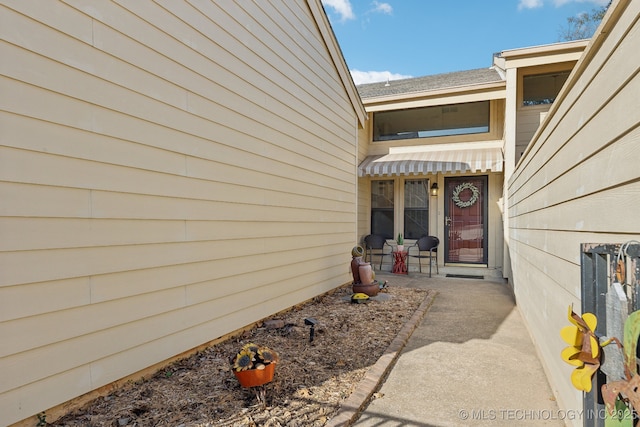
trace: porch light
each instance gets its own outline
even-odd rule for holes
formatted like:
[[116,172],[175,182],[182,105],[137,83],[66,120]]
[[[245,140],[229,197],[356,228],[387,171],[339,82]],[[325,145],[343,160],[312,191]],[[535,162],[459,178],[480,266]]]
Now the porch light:
[[431,189],[431,196],[437,196],[438,194],[438,186],[437,182],[434,182],[431,186],[430,191]]

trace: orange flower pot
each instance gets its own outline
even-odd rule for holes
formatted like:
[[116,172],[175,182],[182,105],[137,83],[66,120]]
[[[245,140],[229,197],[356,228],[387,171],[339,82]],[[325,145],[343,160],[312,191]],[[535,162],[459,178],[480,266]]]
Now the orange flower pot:
[[253,369],[242,371],[233,371],[235,375],[239,381],[242,387],[254,387],[263,385],[272,381],[273,379],[275,367],[275,363],[271,363],[266,365],[265,364],[265,369]]

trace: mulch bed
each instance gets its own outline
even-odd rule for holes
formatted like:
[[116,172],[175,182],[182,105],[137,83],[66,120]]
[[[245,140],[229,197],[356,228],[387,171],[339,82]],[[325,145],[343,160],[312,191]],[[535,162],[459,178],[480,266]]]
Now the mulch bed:
[[[275,322],[266,321],[242,335],[215,345],[166,367],[151,377],[123,386],[105,397],[101,397],[48,425],[73,427],[108,426],[112,427],[143,426],[201,427],[210,426],[322,426],[337,413],[341,402],[352,393],[369,368],[375,363],[428,294],[426,290],[390,286],[374,300],[361,304],[351,303],[351,286],[345,286],[272,318]],[[233,373],[229,361],[243,345],[249,342],[267,346],[278,352],[279,358],[273,382],[260,387],[242,388]],[[303,322],[308,317],[318,321],[312,342],[310,342],[310,327]]]

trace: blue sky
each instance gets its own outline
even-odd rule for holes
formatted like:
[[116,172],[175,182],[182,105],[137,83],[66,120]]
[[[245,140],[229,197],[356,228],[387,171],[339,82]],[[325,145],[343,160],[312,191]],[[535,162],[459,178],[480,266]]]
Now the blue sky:
[[607,0],[359,0],[322,0],[323,4],[356,84],[410,77],[415,77],[491,66],[492,54],[504,50],[560,42],[559,29],[566,26],[568,17],[591,11],[607,4]]

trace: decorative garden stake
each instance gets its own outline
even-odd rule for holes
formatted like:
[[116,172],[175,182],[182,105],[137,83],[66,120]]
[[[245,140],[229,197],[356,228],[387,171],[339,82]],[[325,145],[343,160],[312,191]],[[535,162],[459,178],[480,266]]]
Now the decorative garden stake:
[[[613,337],[601,343],[595,333],[597,322],[596,316],[591,313],[584,313],[581,317],[575,313],[569,305],[568,318],[572,325],[564,327],[560,332],[561,337],[569,346],[562,350],[561,356],[564,361],[576,367],[571,376],[571,381],[576,389],[589,393],[592,389],[592,376],[600,367],[600,359],[602,355],[602,348],[613,342],[622,347],[618,339]],[[601,390],[603,399],[607,409],[605,426],[633,427],[633,419],[628,403],[635,408],[640,408],[640,377],[637,373],[636,361],[635,357],[638,335],[640,331],[640,312],[633,312],[625,322],[624,335],[625,376],[628,380],[616,381],[602,385]]]
[[562,350],[561,356],[564,361],[576,367],[571,376],[571,381],[575,388],[582,391],[590,392],[592,387],[592,382],[591,378],[600,366],[600,343],[594,332],[597,325],[597,319],[595,315],[591,313],[584,313],[582,317],[573,312],[572,307],[569,305],[568,314],[568,318],[572,325],[564,327],[560,332],[561,337],[569,346]]

